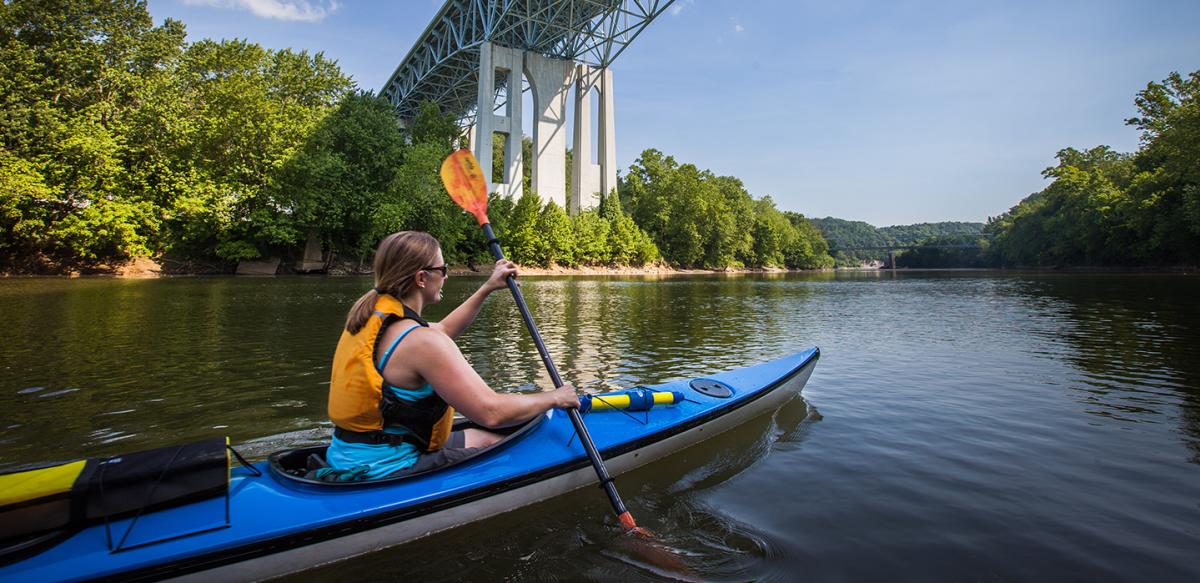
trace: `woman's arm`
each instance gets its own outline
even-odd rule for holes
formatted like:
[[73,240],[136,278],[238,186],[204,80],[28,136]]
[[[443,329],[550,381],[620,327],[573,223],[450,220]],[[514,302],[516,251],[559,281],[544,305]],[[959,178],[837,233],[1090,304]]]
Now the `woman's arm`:
[[492,292],[507,287],[507,277],[511,275],[516,276],[518,270],[516,264],[507,260],[498,260],[492,273],[484,285],[459,306],[434,326],[451,338],[457,338],[475,319],[488,295]]
[[553,391],[528,394],[512,394],[498,393],[491,389],[465,359],[455,343],[448,337],[435,331],[418,330],[413,332],[412,361],[416,370],[444,400],[469,419],[487,428],[499,428],[522,423],[552,408],[575,408],[580,404],[573,387],[568,384]]

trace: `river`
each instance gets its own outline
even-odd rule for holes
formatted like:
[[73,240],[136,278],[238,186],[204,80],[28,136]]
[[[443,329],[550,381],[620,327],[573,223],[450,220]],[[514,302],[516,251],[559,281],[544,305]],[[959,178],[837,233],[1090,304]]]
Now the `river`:
[[[1200,277],[1181,275],[1050,274],[903,271],[636,277],[525,277],[522,288],[565,379],[588,391],[664,381],[762,361],[816,344],[823,356],[801,399],[719,438],[616,480],[632,512],[680,563],[665,568],[618,531],[601,493],[592,488],[296,578],[300,580],[811,580],[1200,580]],[[331,429],[324,412],[330,360],[346,311],[370,279],[313,277],[140,279],[0,279],[0,471],[33,462],[117,453],[226,434],[255,459],[289,446],[321,442]],[[515,392],[549,388],[549,380],[507,294],[495,294],[459,346],[492,386]],[[481,278],[450,277],[444,301],[425,314],[435,319],[481,284]]]

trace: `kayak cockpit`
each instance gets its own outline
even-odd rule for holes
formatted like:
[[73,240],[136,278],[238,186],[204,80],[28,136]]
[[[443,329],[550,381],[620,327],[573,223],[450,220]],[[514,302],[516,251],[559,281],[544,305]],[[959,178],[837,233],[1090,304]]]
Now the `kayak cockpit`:
[[[505,436],[502,440],[471,455],[437,467],[422,471],[402,471],[380,479],[349,481],[325,481],[315,477],[316,471],[326,466],[325,455],[328,445],[317,446],[284,450],[270,454],[268,458],[268,466],[271,473],[286,482],[299,483],[328,487],[354,487],[393,483],[415,477],[432,473],[473,461],[505,448],[527,435],[546,418],[546,415],[539,415],[524,424],[506,428],[488,430]],[[455,422],[453,431],[482,427],[466,419],[460,419]]]

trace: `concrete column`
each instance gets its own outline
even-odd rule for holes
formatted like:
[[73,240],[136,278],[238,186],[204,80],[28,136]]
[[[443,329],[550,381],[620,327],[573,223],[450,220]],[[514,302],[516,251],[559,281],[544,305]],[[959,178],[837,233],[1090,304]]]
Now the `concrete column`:
[[600,166],[591,163],[592,153],[590,93],[596,86],[599,75],[590,67],[582,64],[577,66],[574,123],[572,175],[568,210],[573,215],[584,209],[593,208],[599,204],[600,180]]
[[483,170],[487,180],[489,193],[493,190],[491,180],[492,156],[493,112],[495,81],[495,71],[492,59],[492,44],[484,41],[480,46],[477,100],[477,110],[474,134],[473,151]]
[[[475,154],[489,182],[489,191],[494,191],[509,197],[519,197],[522,190],[523,165],[521,155],[521,137],[523,51],[500,46],[485,42],[480,47],[479,90],[477,96],[477,114],[475,133]],[[491,171],[493,158],[492,134],[499,131],[506,135],[502,177],[500,183],[492,183]],[[494,115],[495,91],[495,78],[497,69],[506,73],[505,88],[508,97],[504,115]]]
[[565,167],[566,138],[565,131],[567,95],[570,89],[575,67],[571,61],[553,59],[528,51],[525,55],[525,70],[531,86],[534,106],[532,178],[532,187],[544,202],[553,200],[561,207],[570,211],[567,201]]
[[503,119],[498,119],[494,130],[506,132],[503,183],[496,188],[500,194],[512,198],[520,198],[523,188],[523,160],[521,155],[522,145],[522,109],[523,105],[522,94],[522,83],[524,68],[524,51],[505,47],[493,46],[493,61],[497,70],[504,70],[507,74],[506,92],[507,96],[506,114]]
[[606,196],[614,191],[617,187],[617,169],[615,147],[616,142],[615,137],[614,102],[612,71],[605,67],[601,72],[600,87],[599,125],[600,131],[599,141],[600,181],[600,192]]

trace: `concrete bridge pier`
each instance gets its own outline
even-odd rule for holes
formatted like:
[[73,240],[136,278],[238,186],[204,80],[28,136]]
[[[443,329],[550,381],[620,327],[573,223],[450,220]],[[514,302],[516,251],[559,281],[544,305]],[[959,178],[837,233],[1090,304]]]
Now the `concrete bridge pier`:
[[[474,152],[488,180],[489,192],[494,191],[511,198],[519,197],[522,192],[523,163],[521,155],[522,147],[522,76],[524,69],[524,52],[483,41],[480,46],[476,125],[473,137]],[[503,174],[499,183],[492,182],[492,136],[496,131],[505,134]],[[505,87],[507,98],[503,114],[495,114],[496,71],[501,71],[507,75]]]
[[533,190],[538,193],[543,202],[552,200],[565,210],[569,210],[566,194],[566,131],[567,98],[574,76],[574,62],[550,58],[529,51],[525,55],[525,71],[531,87],[534,111],[533,136],[533,154],[531,180]]
[[[617,186],[613,81],[610,68],[598,68],[485,42],[479,48],[479,77],[475,125],[469,135],[472,149],[489,178],[489,190],[510,197],[519,197],[522,192],[522,75],[528,78],[533,96],[533,134],[532,187],[543,201],[553,200],[573,215],[583,210],[599,206],[600,194],[614,191]],[[565,175],[567,97],[573,85],[575,89],[572,148],[574,152],[569,192]],[[492,183],[490,171],[494,154],[490,137],[496,132],[505,134],[504,174],[500,182]],[[506,75],[507,103],[502,113],[495,113],[495,103],[497,70]],[[599,132],[593,145],[591,92],[597,92],[599,100],[597,127]],[[597,150],[597,163],[592,163],[593,149]]]
[[[572,174],[569,210],[573,216],[581,210],[598,206],[601,193],[608,193],[616,189],[615,128],[612,71],[606,68],[600,69],[581,64],[577,66],[574,123]],[[599,93],[598,128],[600,134],[597,140],[598,164],[592,164],[591,111],[590,94],[594,90]]]

